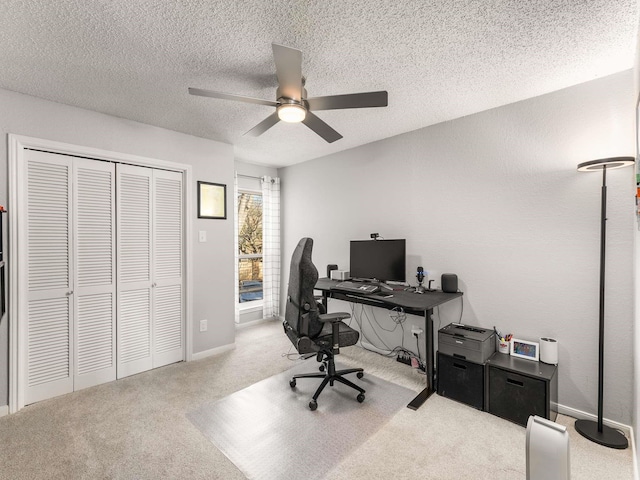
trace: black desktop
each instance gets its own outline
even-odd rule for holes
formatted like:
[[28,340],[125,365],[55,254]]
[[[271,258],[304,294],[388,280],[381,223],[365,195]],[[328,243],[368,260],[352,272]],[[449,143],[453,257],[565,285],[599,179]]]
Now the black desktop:
[[406,239],[391,239],[389,240],[355,240],[350,242],[350,274],[353,279],[369,281],[385,282],[389,281],[402,282],[406,281]]

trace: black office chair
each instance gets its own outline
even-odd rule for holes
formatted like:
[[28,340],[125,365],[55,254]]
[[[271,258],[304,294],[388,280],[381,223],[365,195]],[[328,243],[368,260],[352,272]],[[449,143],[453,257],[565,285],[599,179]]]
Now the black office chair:
[[318,278],[318,272],[311,259],[313,243],[312,238],[303,238],[299,242],[293,254],[290,267],[289,283],[284,325],[285,332],[297,350],[302,355],[315,353],[317,361],[323,363],[319,368],[321,373],[311,373],[294,375],[290,383],[291,388],[295,388],[297,378],[324,378],[309,404],[310,410],[316,410],[318,397],[327,385],[333,386],[336,381],[344,384],[358,391],[357,402],[364,402],[366,391],[342,376],[356,372],[358,378],[363,378],[363,368],[355,368],[336,371],[334,357],[339,352],[339,348],[356,344],[360,333],[341,321],[351,317],[349,313],[342,312],[327,314],[322,304],[316,302],[313,291]]

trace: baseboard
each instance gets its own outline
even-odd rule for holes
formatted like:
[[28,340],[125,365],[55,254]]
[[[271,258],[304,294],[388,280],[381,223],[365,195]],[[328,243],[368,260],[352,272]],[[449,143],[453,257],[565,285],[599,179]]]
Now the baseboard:
[[[570,407],[560,404],[556,404],[558,413],[578,419],[597,421],[597,415],[592,414]],[[603,424],[615,429],[622,431],[628,438],[632,438],[632,427],[628,425],[604,418],[603,419]]]
[[8,405],[2,405],[4,406],[0,406],[0,417],[2,417],[8,415],[9,412]]
[[636,449],[635,435],[635,431],[631,427],[630,444],[630,448],[632,449],[633,469],[633,476],[634,480],[639,480],[638,461]]
[[235,349],[236,347],[235,343],[230,343],[232,344],[225,345],[200,352],[194,353],[193,352],[191,360],[193,361],[198,360],[229,351]]
[[253,326],[259,324],[270,322],[278,320],[278,318],[274,317],[270,318],[265,318],[257,320],[240,323],[236,323],[236,329],[241,329],[247,327]]

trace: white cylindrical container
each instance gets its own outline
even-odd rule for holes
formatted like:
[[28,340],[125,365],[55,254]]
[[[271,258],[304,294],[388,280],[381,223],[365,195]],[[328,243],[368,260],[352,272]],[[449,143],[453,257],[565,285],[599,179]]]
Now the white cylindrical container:
[[542,337],[544,338],[540,338],[540,354],[539,358],[541,362],[557,365],[558,363],[558,344],[557,340],[550,338],[546,338]]
[[498,345],[498,352],[501,353],[505,354],[509,354],[510,348],[510,344],[509,340],[497,339]]

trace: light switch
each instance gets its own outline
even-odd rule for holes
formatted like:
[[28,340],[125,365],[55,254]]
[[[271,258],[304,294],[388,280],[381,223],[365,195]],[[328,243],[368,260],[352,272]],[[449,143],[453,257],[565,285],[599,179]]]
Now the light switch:
[[199,231],[199,242],[206,242],[206,231]]

